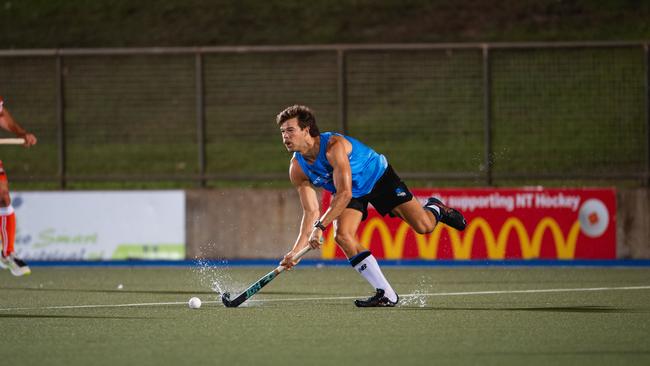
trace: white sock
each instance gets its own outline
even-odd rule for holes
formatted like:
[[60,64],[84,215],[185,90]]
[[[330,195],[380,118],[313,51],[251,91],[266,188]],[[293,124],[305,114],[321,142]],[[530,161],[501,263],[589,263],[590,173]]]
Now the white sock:
[[440,221],[441,216],[441,212],[439,207],[436,205],[433,204],[429,205],[425,205],[423,208],[430,211],[434,216],[436,219],[436,221]]
[[8,216],[14,213],[14,209],[12,205],[11,205],[4,207],[0,207],[0,215],[4,216]]
[[386,297],[393,302],[397,301],[397,296],[395,292],[384,276],[376,260],[372,254],[371,254],[353,267],[376,289],[383,289]]

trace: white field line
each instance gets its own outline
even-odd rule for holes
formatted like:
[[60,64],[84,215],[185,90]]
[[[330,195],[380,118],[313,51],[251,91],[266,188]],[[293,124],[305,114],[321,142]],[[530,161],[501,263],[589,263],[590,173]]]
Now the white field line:
[[[491,295],[508,294],[528,294],[551,293],[576,292],[592,292],[609,291],[632,290],[650,290],[650,286],[626,286],[624,287],[603,287],[581,288],[565,288],[543,289],[513,290],[480,291],[462,292],[417,293],[399,295],[401,298],[416,297],[457,296]],[[151,306],[183,305],[187,305],[187,302],[158,302],[154,303],[109,304],[83,305],[65,305],[61,306],[27,307],[0,308],[0,311],[33,310],[85,309],[94,308],[146,307]],[[356,299],[360,296],[348,296],[346,297],[312,297],[290,298],[264,299],[253,299],[247,301],[249,302],[285,302],[308,301],[345,300]],[[209,303],[222,303],[218,301],[203,301],[204,304]]]
[[[514,294],[547,293],[574,292],[604,291],[625,290],[650,290],[650,286],[628,286],[626,287],[607,287],[585,288],[546,289],[514,290],[483,291],[463,292],[420,293],[400,294],[400,298],[417,297],[454,296],[492,295],[497,294]],[[357,299],[359,296],[353,297],[332,297],[294,298],[251,300],[248,301],[271,302],[294,301],[308,301],[331,300],[338,300]]]

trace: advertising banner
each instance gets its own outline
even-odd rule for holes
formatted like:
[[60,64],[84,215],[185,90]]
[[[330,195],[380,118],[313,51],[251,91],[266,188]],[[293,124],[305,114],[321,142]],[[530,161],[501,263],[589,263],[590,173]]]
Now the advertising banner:
[[65,192],[12,192],[12,204],[15,209],[17,224],[15,247],[19,256],[27,260],[98,260],[125,259],[154,259],[175,260],[185,259],[185,192],[179,191],[115,191]]
[[[460,232],[440,223],[432,233],[421,235],[416,233],[404,222],[397,218],[381,217],[370,204],[368,218],[362,222],[357,234],[361,244],[370,249],[377,258],[389,259],[472,260],[545,259],[571,260],[576,259],[616,259],[616,197],[614,189],[547,189],[543,188],[499,189],[412,189],[414,195],[423,205],[429,197],[434,196],[463,213],[469,223],[464,231]],[[332,226],[326,232],[322,254],[324,259],[345,258],[341,250],[335,244]],[[323,209],[328,208],[332,196],[326,191],[323,196]]]

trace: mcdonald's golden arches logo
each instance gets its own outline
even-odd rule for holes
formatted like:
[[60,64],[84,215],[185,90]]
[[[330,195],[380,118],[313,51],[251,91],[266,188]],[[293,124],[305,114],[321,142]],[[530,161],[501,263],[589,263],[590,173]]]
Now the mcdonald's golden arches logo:
[[[577,240],[580,233],[580,224],[578,220],[574,221],[567,233],[564,233],[555,219],[547,216],[542,218],[536,225],[531,235],[527,230],[521,220],[516,217],[509,217],[496,233],[485,218],[479,217],[472,218],[463,234],[442,224],[438,225],[432,233],[425,235],[415,233],[406,222],[401,222],[393,235],[384,220],[379,217],[371,217],[361,231],[359,238],[361,244],[368,248],[375,233],[379,236],[384,253],[384,259],[403,259],[403,255],[408,232],[414,235],[418,253],[421,259],[437,259],[443,230],[445,230],[450,240],[454,260],[471,260],[472,247],[479,242],[475,240],[480,230],[484,240],[488,259],[501,260],[506,258],[506,249],[508,241],[511,235],[517,236],[523,259],[534,259],[540,257],[544,235],[548,231],[553,239],[558,259],[574,259]],[[322,251],[322,258],[327,259],[334,259],[336,255],[336,247],[333,230],[329,230]]]

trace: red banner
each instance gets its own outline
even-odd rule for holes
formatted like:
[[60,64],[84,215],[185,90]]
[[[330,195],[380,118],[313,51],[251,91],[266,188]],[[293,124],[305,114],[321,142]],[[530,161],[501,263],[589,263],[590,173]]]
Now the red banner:
[[[616,198],[614,189],[559,189],[528,188],[524,189],[412,189],[413,194],[424,204],[429,196],[434,196],[463,213],[469,223],[462,233],[440,223],[432,233],[423,235],[415,233],[409,225],[397,218],[383,217],[370,205],[368,218],[360,224],[357,236],[361,243],[372,251],[375,257],[386,259],[436,259],[459,260],[482,259],[498,260],[509,259],[616,259]],[[331,225],[325,233],[326,240],[322,252],[323,259],[346,258],[335,243],[333,230]],[[323,193],[323,210],[329,207],[331,196],[327,191]]]

